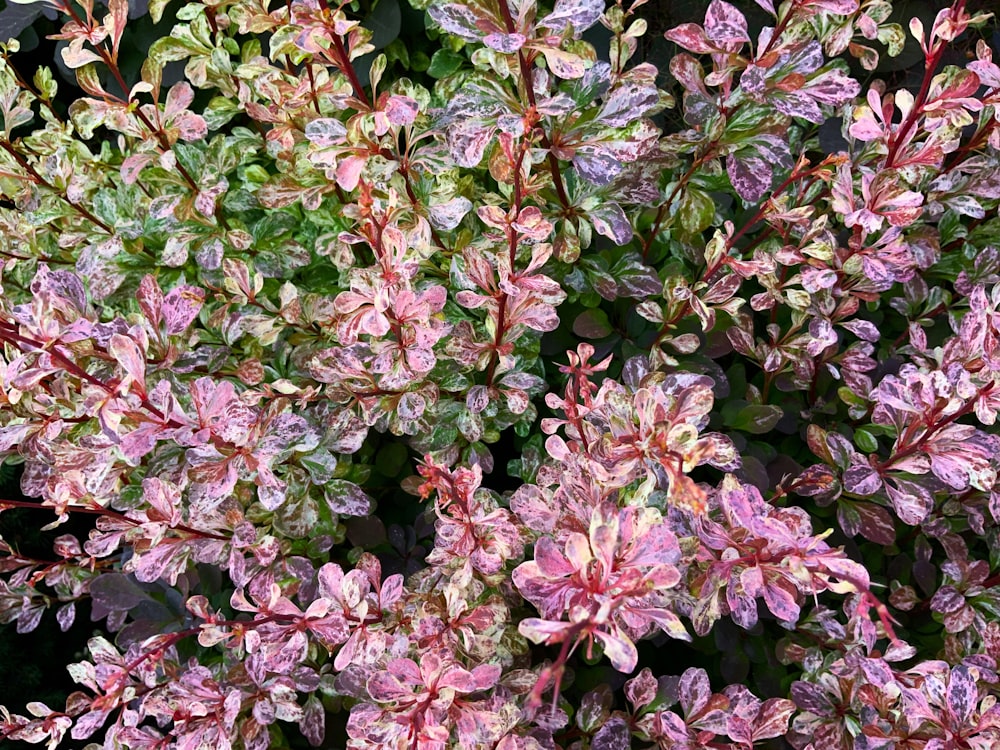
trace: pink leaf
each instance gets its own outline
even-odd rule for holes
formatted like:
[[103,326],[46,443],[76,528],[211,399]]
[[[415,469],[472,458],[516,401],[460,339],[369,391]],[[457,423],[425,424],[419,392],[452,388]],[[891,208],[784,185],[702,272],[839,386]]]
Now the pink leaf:
[[735,44],[740,45],[750,41],[747,28],[747,22],[745,17],[737,8],[723,0],[712,0],[707,11],[705,21],[705,33],[709,40],[719,45]]
[[752,739],[754,743],[766,739],[783,736],[787,732],[789,722],[796,709],[795,705],[792,701],[782,698],[772,698],[765,701],[760,709],[753,728]]
[[664,36],[669,40],[674,42],[683,48],[699,54],[707,54],[715,51],[715,47],[710,44],[705,32],[700,26],[692,23],[685,23],[667,31]]
[[707,672],[699,668],[689,668],[683,674],[678,685],[678,697],[685,716],[690,716],[700,713],[708,703],[712,693]]
[[582,32],[594,25],[599,19],[605,8],[604,0],[556,0],[552,12],[541,19],[537,25],[561,34],[568,25],[572,25],[573,31],[577,33]]
[[348,156],[340,161],[337,166],[336,173],[337,184],[344,190],[351,191],[355,189],[359,182],[361,174],[366,164],[366,158],[357,156]]
[[388,98],[385,107],[385,111],[388,118],[391,123],[398,126],[402,126],[410,124],[415,120],[419,111],[419,107],[416,101],[410,97],[399,95],[393,95]]
[[163,313],[167,333],[173,335],[183,333],[198,315],[203,305],[205,297],[205,291],[197,287],[185,285],[180,285],[171,290],[163,300]]
[[800,614],[800,608],[796,601],[795,594],[791,587],[783,578],[768,582],[764,590],[764,600],[769,610],[781,621],[791,623],[797,622]]
[[125,371],[136,384],[141,393],[145,394],[145,384],[146,362],[144,354],[133,339],[119,334],[113,334],[108,344],[108,351],[121,365]]
[[124,159],[120,168],[120,173],[125,184],[130,185],[134,184],[138,179],[142,170],[157,158],[156,154],[148,152],[144,153],[141,152],[132,154]]
[[629,673],[635,669],[638,659],[638,652],[633,642],[622,633],[608,633],[596,630],[593,635],[601,642],[605,654],[609,659],[613,667],[620,672]]
[[140,283],[136,296],[140,308],[146,318],[155,330],[159,327],[161,319],[161,313],[164,297],[156,278],[152,275],[145,275]]
[[549,68],[556,77],[563,79],[577,79],[583,76],[587,68],[584,57],[552,47],[542,47],[542,52]]

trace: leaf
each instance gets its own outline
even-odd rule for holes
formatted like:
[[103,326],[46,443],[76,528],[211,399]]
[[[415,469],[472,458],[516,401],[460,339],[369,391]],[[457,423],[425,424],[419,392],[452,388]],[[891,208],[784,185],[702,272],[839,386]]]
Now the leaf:
[[602,645],[605,654],[609,659],[613,667],[620,672],[630,673],[635,669],[638,659],[638,653],[635,645],[628,637],[621,633],[614,634],[597,631],[593,634]]
[[726,159],[726,167],[732,186],[739,196],[748,202],[757,203],[771,187],[773,173],[771,165],[762,157],[751,154],[744,155],[737,152],[741,155],[733,154]]
[[459,36],[468,41],[480,41],[483,35],[478,26],[479,19],[470,7],[456,2],[446,2],[432,5],[428,8],[428,13],[435,23],[447,32]]
[[892,518],[886,509],[873,503],[858,502],[853,504],[860,518],[859,534],[877,544],[888,545],[895,543],[896,534]]
[[759,711],[753,729],[752,739],[755,744],[761,740],[782,736],[787,732],[789,722],[795,710],[795,704],[790,700],[782,698],[770,698],[764,702]]
[[688,188],[684,192],[676,208],[681,225],[688,233],[697,234],[708,228],[711,224],[715,214],[715,204],[711,197],[704,192],[695,188]]
[[685,23],[666,31],[664,35],[666,39],[674,42],[686,50],[700,54],[707,54],[715,51],[714,46],[710,44],[705,32],[700,26],[692,23]]
[[797,623],[800,613],[800,608],[796,601],[791,585],[783,579],[776,579],[768,582],[764,590],[764,601],[769,610],[780,620],[787,623]]
[[589,211],[589,217],[598,233],[614,241],[617,245],[622,246],[628,243],[633,238],[633,228],[621,206],[614,202],[607,202],[602,205]]
[[750,41],[746,18],[737,8],[723,0],[712,0],[708,8],[705,19],[705,33],[709,40],[719,45],[735,44],[740,45]]
[[346,480],[334,479],[327,483],[323,489],[325,498],[330,510],[337,514],[353,516],[366,516],[370,514],[372,509],[372,501],[359,486]]
[[615,716],[605,723],[592,738],[590,745],[591,750],[628,750],[631,746],[631,733],[628,726],[623,718]]
[[112,334],[107,347],[108,351],[119,363],[130,377],[138,386],[141,392],[145,392],[146,359],[143,352],[133,339],[119,334]]
[[712,692],[707,672],[703,669],[697,668],[689,668],[682,674],[678,687],[678,697],[685,716],[690,716],[700,713],[704,707],[708,705]]
[[43,13],[43,4],[38,2],[32,2],[26,5],[24,0],[12,0],[0,13],[0,39],[7,40],[16,38],[36,20]]
[[844,473],[843,481],[844,489],[851,493],[863,496],[869,496],[874,494],[882,488],[882,479],[876,470],[867,464],[857,464],[852,466]]
[[538,25],[560,34],[570,25],[577,34],[584,31],[594,25],[600,18],[605,8],[604,0],[556,0],[553,11],[538,21]]
[[362,23],[363,27],[372,31],[372,36],[369,43],[377,50],[383,49],[399,36],[402,25],[402,14],[398,0],[378,0],[373,10]]
[[613,329],[605,312],[599,308],[594,308],[585,311],[575,318],[572,329],[575,334],[586,339],[601,339],[613,333]]
[[200,288],[186,285],[179,285],[173,289],[164,297],[162,309],[167,333],[173,335],[181,333],[187,329],[198,315],[203,305],[205,298],[205,290]]
[[559,78],[568,80],[581,78],[589,66],[587,62],[579,55],[556,48],[546,46],[541,50],[550,71]]
[[445,48],[436,51],[431,58],[430,64],[427,70],[427,74],[433,78],[438,79],[444,78],[457,72],[466,63],[466,58],[462,55]]
[[954,718],[955,726],[967,726],[978,701],[978,691],[975,680],[967,666],[960,664],[952,669],[947,691],[948,708]]
[[92,580],[90,586],[90,593],[95,603],[108,612],[127,612],[149,598],[149,595],[134,582],[131,577],[118,573],[105,573]]
[[752,404],[742,408],[734,415],[724,421],[729,427],[753,434],[763,434],[771,431],[785,413],[780,406],[766,404]]
[[625,81],[611,90],[598,116],[599,121],[611,127],[625,127],[635,120],[645,115],[646,112],[656,107],[659,101],[659,91],[652,85],[630,81]]
[[895,477],[885,482],[885,489],[900,520],[907,525],[916,526],[922,523],[930,513],[934,505],[934,500],[929,490],[915,482],[899,479]]

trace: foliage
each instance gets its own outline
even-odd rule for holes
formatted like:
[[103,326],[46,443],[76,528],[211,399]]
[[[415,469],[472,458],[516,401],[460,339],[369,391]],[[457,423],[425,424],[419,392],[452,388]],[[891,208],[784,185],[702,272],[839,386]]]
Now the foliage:
[[[999,744],[1000,467],[1000,71],[983,39],[963,66],[944,65],[945,53],[989,19],[956,0],[929,24],[909,23],[926,63],[916,92],[853,78],[906,42],[886,0],[756,0],[774,24],[752,30],[738,7],[712,0],[703,19],[665,32],[677,49],[666,75],[636,57],[647,26],[638,2],[451,0],[413,4],[437,50],[421,61],[378,35],[377,8],[316,0],[149,3],[158,34],[140,71],[128,71],[129,3],[44,0],[63,20],[55,38],[83,96],[62,107],[53,70],[18,71],[13,40],[0,50],[0,405],[0,456],[20,469],[23,498],[3,497],[0,508],[30,508],[56,535],[52,555],[36,557],[0,539],[0,619],[27,633],[49,614],[67,631],[85,600],[102,631],[68,672],[79,687],[60,707],[29,701],[24,715],[0,706],[0,739],[106,748],[283,747],[332,741],[350,748],[624,750],[629,747],[830,750],[988,748]],[[670,644],[679,675],[655,675],[647,644]],[[844,148],[823,154],[819,132],[840,128]],[[96,519],[88,534],[67,533],[74,513]]]

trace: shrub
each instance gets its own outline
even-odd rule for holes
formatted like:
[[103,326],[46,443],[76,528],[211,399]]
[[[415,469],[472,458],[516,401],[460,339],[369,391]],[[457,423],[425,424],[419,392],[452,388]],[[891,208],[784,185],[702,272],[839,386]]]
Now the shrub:
[[[63,16],[61,57],[86,95],[63,107],[52,70],[17,71],[13,41],[0,51],[1,456],[20,467],[23,498],[2,499],[0,507],[45,508],[55,531],[75,513],[94,518],[90,531],[59,534],[47,560],[0,541],[0,619],[30,632],[49,609],[65,630],[83,601],[102,629],[69,673],[80,688],[60,707],[28,702],[28,717],[2,709],[0,738],[114,748],[285,747],[555,749],[794,747],[798,750],[994,748],[1000,740],[999,438],[994,424],[1000,407],[1000,71],[983,39],[963,65],[943,65],[947,49],[988,19],[957,0],[930,23],[910,22],[927,70],[915,91],[855,81],[906,42],[885,0],[756,0],[773,21],[752,34],[740,9],[712,0],[704,19],[665,32],[678,47],[667,76],[636,57],[647,27],[638,2],[469,0],[436,2],[425,11],[434,53],[377,55],[355,7],[320,0],[192,2],[134,72],[121,63],[129,3],[45,0]],[[159,23],[167,0],[149,6]]]

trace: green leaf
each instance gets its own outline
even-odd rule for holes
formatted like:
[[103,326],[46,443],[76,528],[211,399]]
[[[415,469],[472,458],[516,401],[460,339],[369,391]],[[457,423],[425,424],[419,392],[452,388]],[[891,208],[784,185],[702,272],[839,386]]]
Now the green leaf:
[[865,429],[857,429],[854,433],[854,443],[860,450],[866,453],[875,453],[878,449],[878,443],[876,438],[872,433]]
[[572,329],[575,334],[585,339],[601,339],[613,333],[613,328],[609,321],[607,314],[599,308],[586,310],[574,319]]
[[464,56],[446,49],[439,49],[432,57],[427,72],[433,78],[438,79],[446,77],[455,73],[461,68],[465,61]]
[[957,212],[953,210],[947,210],[938,223],[938,229],[940,233],[940,242],[942,246],[947,245],[958,239],[965,238],[968,234],[968,229],[961,215]]
[[380,448],[374,459],[374,466],[377,471],[388,478],[392,478],[397,477],[409,460],[409,452],[405,445],[401,443],[388,443]]
[[679,215],[680,225],[688,232],[692,234],[698,234],[710,226],[714,217],[715,209],[715,203],[708,194],[696,189],[688,188],[684,193],[677,207],[677,211]]
[[752,404],[744,407],[725,421],[728,427],[753,434],[762,434],[771,431],[783,415],[783,410],[779,406],[767,404]]
[[401,12],[398,0],[379,0],[378,4],[362,24],[366,28],[372,31],[372,37],[370,42],[376,50],[381,50],[397,38],[401,30],[402,20]]

